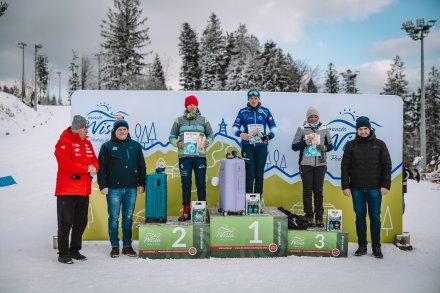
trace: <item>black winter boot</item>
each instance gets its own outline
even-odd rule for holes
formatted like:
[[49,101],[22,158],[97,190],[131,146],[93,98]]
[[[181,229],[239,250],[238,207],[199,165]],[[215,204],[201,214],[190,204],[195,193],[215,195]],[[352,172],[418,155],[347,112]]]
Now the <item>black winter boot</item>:
[[377,258],[382,259],[383,257],[383,255],[381,251],[381,247],[373,247],[373,255]]
[[360,247],[356,250],[355,255],[356,256],[361,256],[367,254],[367,247],[365,246],[358,246]]

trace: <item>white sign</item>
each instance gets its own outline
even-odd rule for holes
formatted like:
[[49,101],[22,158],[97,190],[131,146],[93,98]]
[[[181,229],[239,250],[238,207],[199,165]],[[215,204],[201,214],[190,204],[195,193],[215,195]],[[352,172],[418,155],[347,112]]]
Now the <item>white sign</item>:
[[[346,143],[355,137],[355,119],[360,116],[368,116],[378,138],[387,144],[392,160],[392,177],[394,178],[401,173],[403,124],[402,119],[403,103],[399,96],[370,95],[283,93],[261,92],[261,104],[269,108],[278,127],[278,132],[275,138],[269,141],[269,152],[265,172],[265,179],[275,174],[291,184],[301,180],[298,171],[298,153],[291,150],[291,144],[296,131],[305,119],[307,108],[312,105],[318,109],[321,123],[326,124],[332,138],[334,150],[327,154],[328,168],[326,178],[334,185],[340,185],[340,164]],[[102,143],[109,140],[113,124],[117,117],[122,116],[128,123],[131,137],[142,145],[145,157],[159,150],[165,152],[176,149],[169,143],[168,139],[172,125],[176,118],[184,113],[184,98],[193,94],[198,98],[201,114],[208,118],[215,134],[215,140],[239,147],[240,139],[234,136],[231,129],[239,109],[245,107],[247,103],[246,91],[237,92],[197,91],[76,91],[72,97],[72,115],[79,114],[85,116],[90,122],[89,136],[97,153]],[[208,166],[212,163],[208,157]]]

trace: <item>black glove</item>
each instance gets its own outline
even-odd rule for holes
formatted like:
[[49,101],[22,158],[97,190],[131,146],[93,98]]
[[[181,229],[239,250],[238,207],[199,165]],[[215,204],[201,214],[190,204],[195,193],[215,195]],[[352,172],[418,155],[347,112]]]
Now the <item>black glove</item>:
[[261,141],[264,142],[268,142],[270,139],[271,138],[267,135],[265,135],[261,137]]

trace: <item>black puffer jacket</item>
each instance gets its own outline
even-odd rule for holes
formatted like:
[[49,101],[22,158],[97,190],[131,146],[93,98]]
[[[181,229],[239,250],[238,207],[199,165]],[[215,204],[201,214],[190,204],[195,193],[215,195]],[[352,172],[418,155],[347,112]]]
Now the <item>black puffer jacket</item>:
[[341,185],[342,189],[353,188],[359,188],[378,189],[382,187],[390,189],[391,183],[391,169],[392,165],[390,155],[386,145],[382,140],[377,139],[373,131],[365,139],[357,135],[356,138],[348,143],[345,148],[341,165]]
[[146,175],[146,167],[141,145],[136,141],[132,140],[129,134],[124,141],[117,139],[114,132],[112,132],[111,140],[103,144],[100,151],[98,159],[100,168],[97,177],[100,190],[101,190],[107,187],[114,188],[134,188],[138,186],[145,187]]

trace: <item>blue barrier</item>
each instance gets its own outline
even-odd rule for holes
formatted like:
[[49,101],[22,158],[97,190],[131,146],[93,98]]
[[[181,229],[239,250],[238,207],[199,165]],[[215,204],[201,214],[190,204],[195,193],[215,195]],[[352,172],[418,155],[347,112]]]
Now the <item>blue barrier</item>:
[[0,187],[5,187],[10,185],[17,184],[15,180],[14,180],[12,176],[6,176],[4,177],[0,177]]

